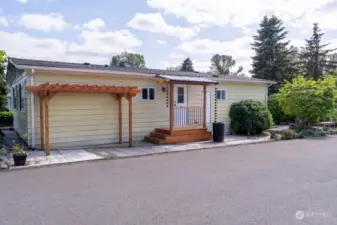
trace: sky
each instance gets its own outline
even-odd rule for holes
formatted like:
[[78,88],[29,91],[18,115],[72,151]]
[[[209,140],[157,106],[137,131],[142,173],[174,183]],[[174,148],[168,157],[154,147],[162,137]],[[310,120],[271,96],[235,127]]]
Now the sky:
[[313,22],[318,22],[324,33],[323,43],[331,43],[331,47],[337,47],[337,0],[197,0],[58,0],[1,0],[0,9],[0,48],[6,51],[8,56],[35,59],[102,64],[109,64],[111,57],[123,51],[139,53],[145,55],[146,67],[164,69],[170,66],[177,66],[187,57],[192,59],[195,69],[202,72],[209,71],[211,57],[215,54],[224,54],[231,55],[236,61],[236,67],[243,66],[244,72],[248,75],[251,65],[251,57],[253,53],[250,46],[259,24],[264,15],[275,15],[282,19],[286,28],[289,32],[288,37],[292,45],[300,47],[304,45],[304,39],[311,36]]

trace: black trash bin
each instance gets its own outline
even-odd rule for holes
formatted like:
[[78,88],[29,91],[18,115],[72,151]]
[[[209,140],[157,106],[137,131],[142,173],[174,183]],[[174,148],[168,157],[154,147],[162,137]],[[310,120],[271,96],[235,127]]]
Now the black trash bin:
[[222,142],[224,141],[225,125],[224,123],[218,122],[217,123],[213,123],[213,141],[216,142]]

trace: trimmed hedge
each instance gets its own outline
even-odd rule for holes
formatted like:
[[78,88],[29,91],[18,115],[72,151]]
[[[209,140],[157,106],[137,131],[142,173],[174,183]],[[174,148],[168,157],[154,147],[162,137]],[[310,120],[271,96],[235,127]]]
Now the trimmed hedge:
[[0,112],[0,125],[5,126],[12,126],[13,124],[13,113],[11,112]]
[[235,134],[246,134],[251,135],[260,134],[264,131],[270,128],[273,124],[273,119],[271,114],[267,108],[259,101],[249,100],[245,100],[240,102],[232,104],[230,110],[229,114],[231,121],[230,126],[231,124],[231,131]]

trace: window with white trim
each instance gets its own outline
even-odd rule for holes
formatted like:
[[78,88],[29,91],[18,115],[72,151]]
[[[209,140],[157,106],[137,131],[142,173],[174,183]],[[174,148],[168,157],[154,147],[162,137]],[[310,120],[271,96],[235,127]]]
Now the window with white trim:
[[142,89],[142,93],[141,97],[143,101],[144,100],[154,101],[156,96],[155,95],[155,88],[153,87],[145,87],[143,88]]
[[226,89],[217,89],[216,94],[216,99],[219,100],[226,100]]

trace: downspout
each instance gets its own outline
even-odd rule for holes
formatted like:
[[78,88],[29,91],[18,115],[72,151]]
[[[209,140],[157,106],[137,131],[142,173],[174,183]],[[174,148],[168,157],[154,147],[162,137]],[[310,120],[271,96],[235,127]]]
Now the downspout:
[[268,96],[269,98],[268,93],[269,87],[273,85],[272,84],[268,84],[266,90],[266,95],[265,106],[268,107]]
[[[34,94],[32,91],[30,94],[30,101],[31,119],[31,135],[32,145],[32,149],[35,149],[36,145],[35,144],[35,109]],[[35,71],[36,70],[32,69],[30,74],[29,81],[29,85],[32,86],[34,85],[34,77]]]

